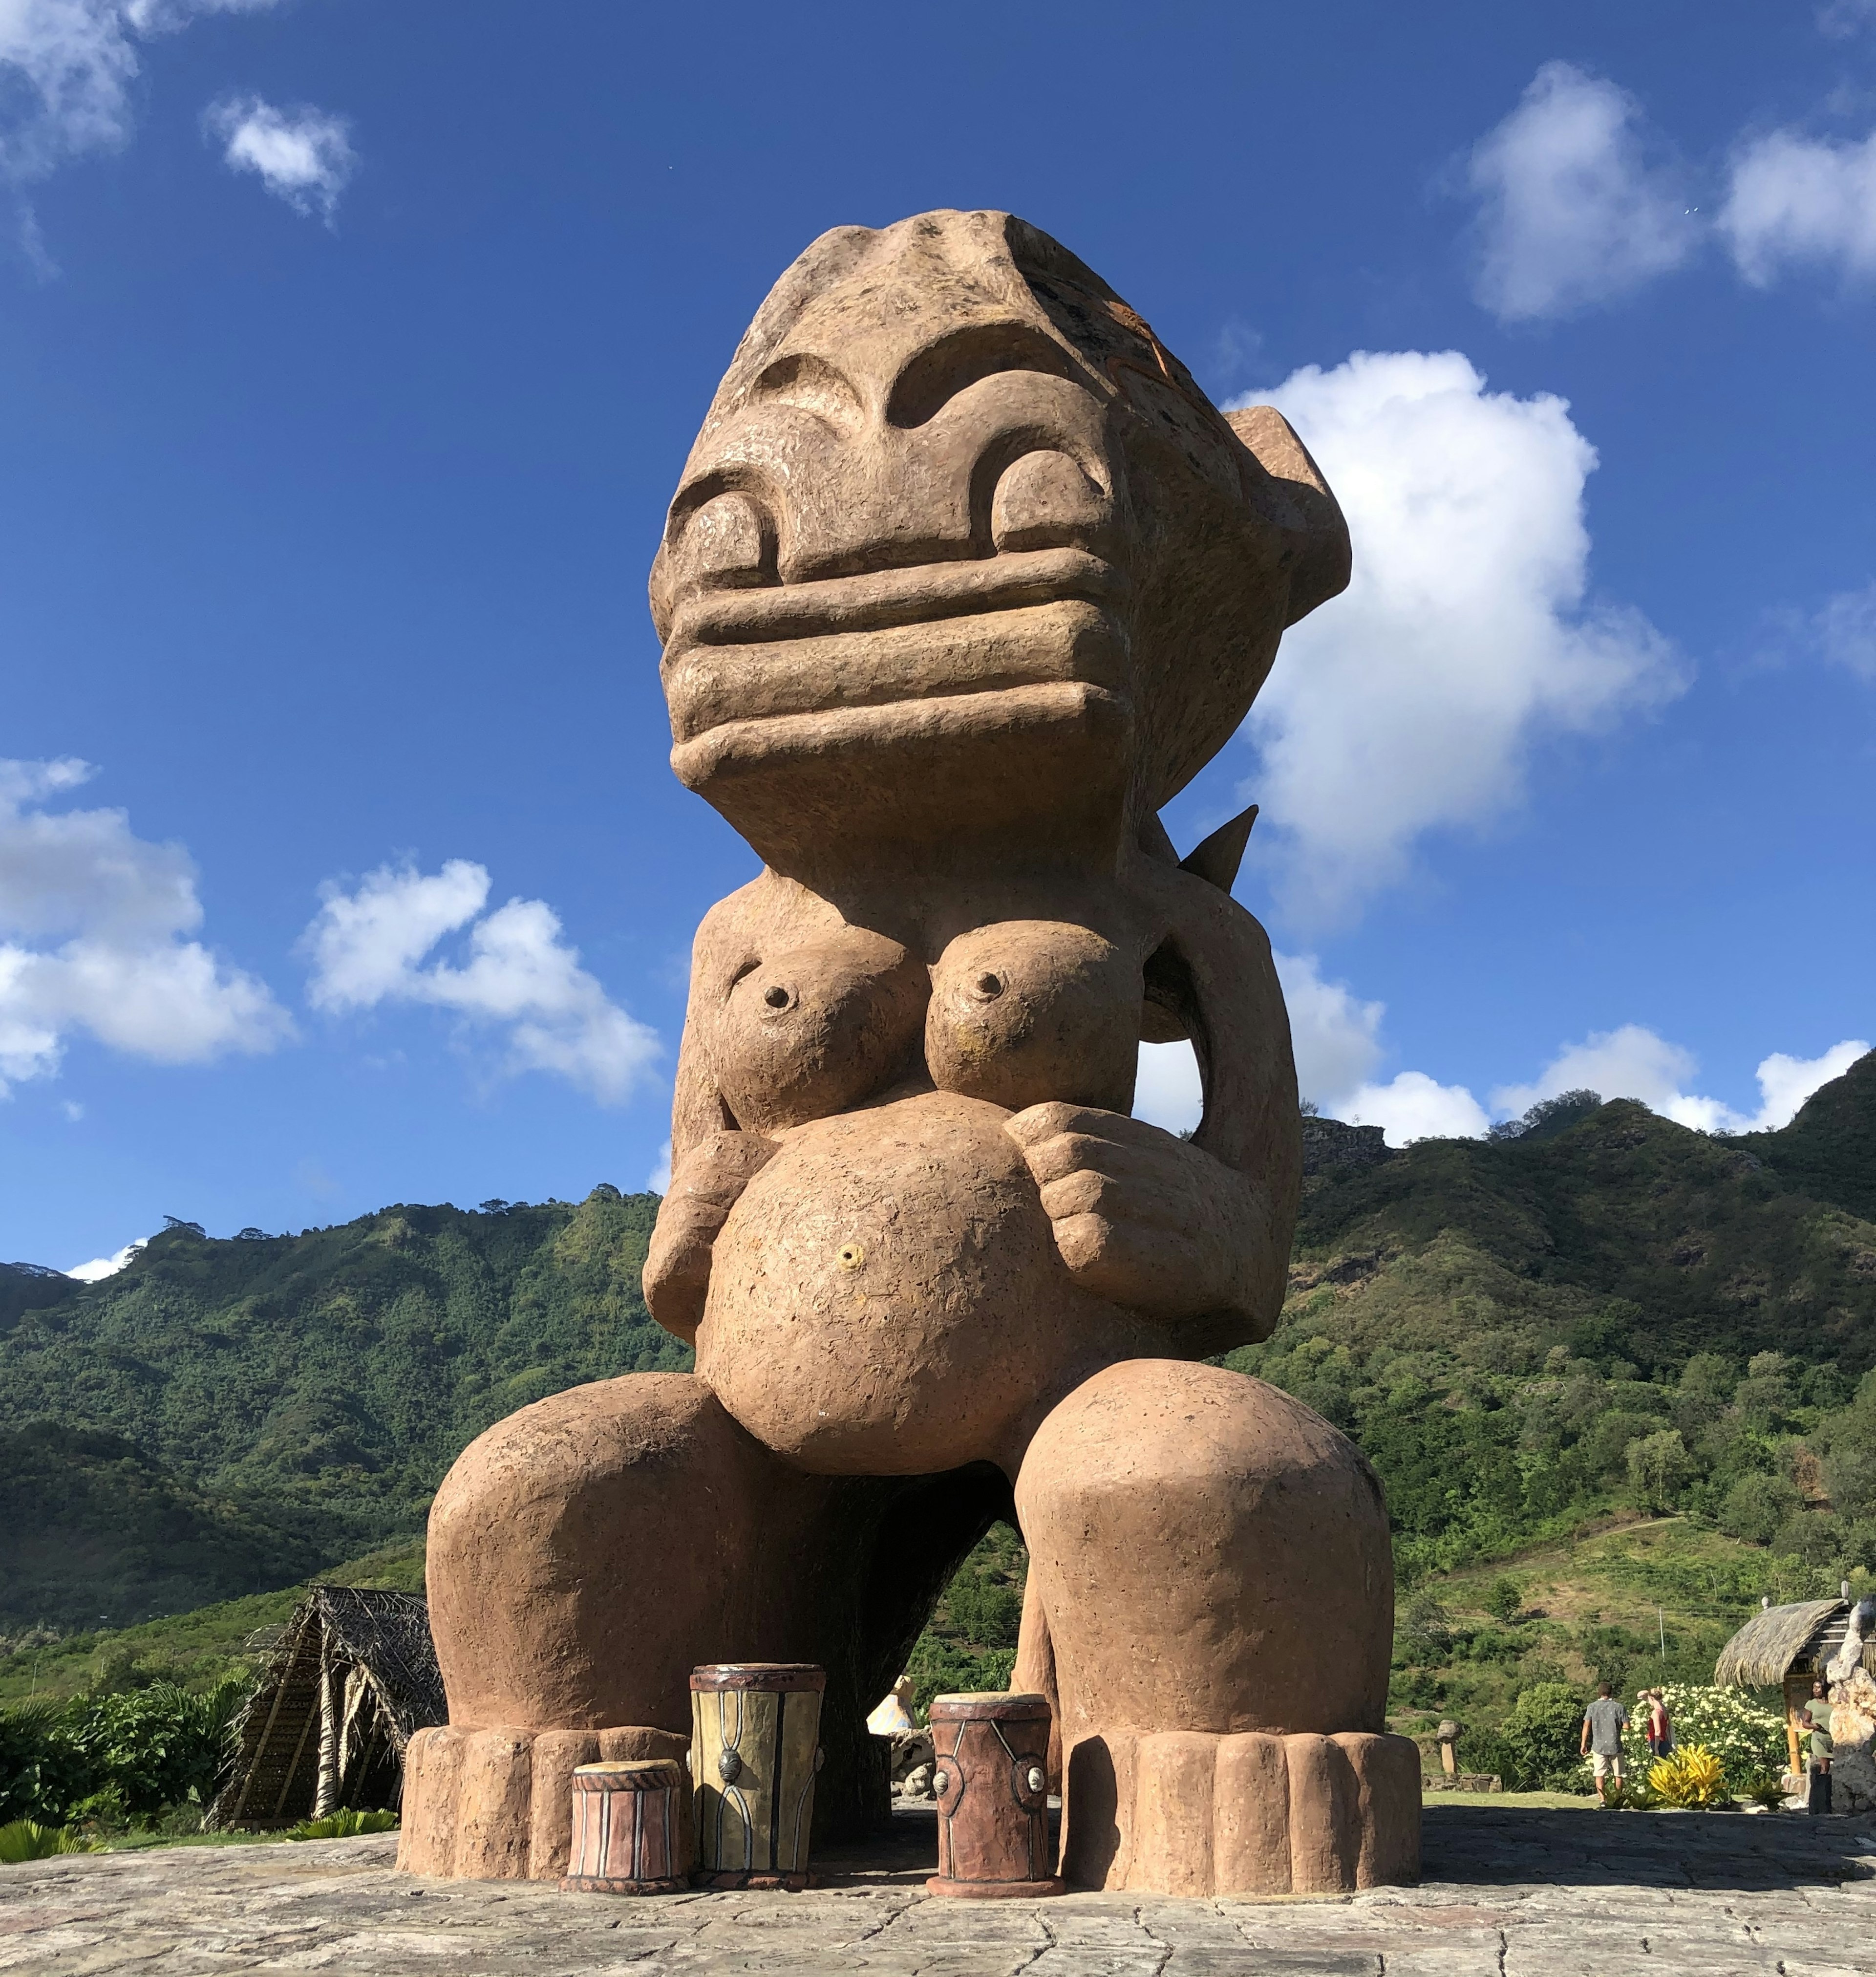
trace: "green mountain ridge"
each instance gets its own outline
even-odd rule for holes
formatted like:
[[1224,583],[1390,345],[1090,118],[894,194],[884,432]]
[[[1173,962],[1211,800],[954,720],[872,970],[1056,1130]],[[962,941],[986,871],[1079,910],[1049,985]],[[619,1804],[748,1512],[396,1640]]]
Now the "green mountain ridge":
[[483,1427],[529,1401],[585,1380],[689,1363],[689,1352],[651,1322],[638,1282],[658,1198],[601,1187],[580,1204],[518,1205],[489,1213],[399,1204],[341,1226],[292,1236],[209,1239],[190,1224],[172,1225],[116,1275],[93,1286],[67,1283],[60,1301],[0,1311],[0,1626],[95,1627],[101,1616],[139,1619],[273,1588],[421,1528],[430,1495],[457,1453]]
[[[1780,1131],[1719,1139],[1687,1130],[1630,1101],[1555,1106],[1521,1137],[1382,1148],[1376,1132],[1317,1120],[1284,1317],[1272,1338],[1227,1361],[1295,1391],[1361,1443],[1387,1487],[1403,1586],[1551,1540],[1610,1515],[1683,1514],[1824,1573],[1876,1563],[1876,1382],[1858,1385],[1876,1365],[1876,1053],[1821,1091]],[[651,1322],[638,1282],[658,1197],[599,1187],[586,1200],[474,1211],[402,1205],[301,1236],[210,1238],[173,1224],[117,1275],[93,1286],[0,1265],[0,1627],[94,1630],[271,1590],[420,1533],[430,1493],[463,1444],[515,1408],[581,1381],[691,1364],[689,1352]],[[1007,1651],[1002,1592],[961,1601],[945,1628],[964,1647]]]

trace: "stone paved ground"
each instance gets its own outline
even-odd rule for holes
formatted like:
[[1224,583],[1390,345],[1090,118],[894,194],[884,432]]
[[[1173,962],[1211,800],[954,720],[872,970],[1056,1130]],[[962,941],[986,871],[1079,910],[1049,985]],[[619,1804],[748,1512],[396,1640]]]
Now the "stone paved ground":
[[242,1848],[168,1849],[0,1867],[0,1972],[173,1974],[318,1970],[391,1977],[599,1977],[599,1973],[884,1977],[1716,1977],[1748,1972],[1805,1977],[1876,1972],[1876,1830],[1862,1821],[1738,1815],[1655,1815],[1429,1807],[1423,1886],[1353,1896],[1261,1903],[1076,1894],[1046,1902],[980,1903],[927,1899],[922,1887],[932,1834],[917,1825],[869,1857],[829,1857],[826,1885],[801,1895],[691,1894],[639,1900],[565,1895],[535,1883],[417,1881],[392,1871],[394,1837]]

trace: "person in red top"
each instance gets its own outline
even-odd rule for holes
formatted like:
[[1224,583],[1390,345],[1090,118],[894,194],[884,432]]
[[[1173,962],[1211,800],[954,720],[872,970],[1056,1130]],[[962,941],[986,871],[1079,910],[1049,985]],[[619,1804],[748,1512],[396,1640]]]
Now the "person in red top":
[[1673,1748],[1671,1718],[1661,1689],[1656,1688],[1646,1692],[1647,1703],[1645,1734],[1650,1754],[1657,1759],[1667,1757]]

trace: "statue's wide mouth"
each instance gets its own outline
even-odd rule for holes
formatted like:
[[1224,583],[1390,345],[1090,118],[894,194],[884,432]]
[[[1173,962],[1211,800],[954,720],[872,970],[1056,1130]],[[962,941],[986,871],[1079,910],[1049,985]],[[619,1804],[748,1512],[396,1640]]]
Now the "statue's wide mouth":
[[674,738],[681,747],[722,725],[1073,682],[1123,693],[1128,686],[1129,646],[1122,613],[1129,589],[1124,572],[1081,550],[1055,549],[882,570],[796,584],[694,592],[675,612],[662,668]]

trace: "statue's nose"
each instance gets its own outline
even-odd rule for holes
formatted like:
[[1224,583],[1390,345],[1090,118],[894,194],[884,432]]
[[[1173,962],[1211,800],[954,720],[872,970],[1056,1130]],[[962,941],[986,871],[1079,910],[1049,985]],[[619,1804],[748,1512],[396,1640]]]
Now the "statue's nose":
[[839,362],[815,352],[793,352],[766,369],[751,395],[754,419],[786,465],[770,482],[770,499],[776,505],[776,573],[781,583],[795,583],[967,556],[974,550],[970,487],[974,444],[971,434],[935,430],[929,420],[911,418],[902,380],[916,368],[890,338],[874,338],[842,350]]

